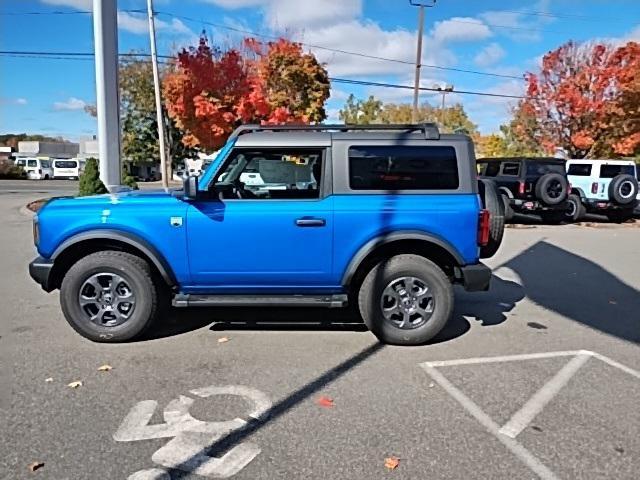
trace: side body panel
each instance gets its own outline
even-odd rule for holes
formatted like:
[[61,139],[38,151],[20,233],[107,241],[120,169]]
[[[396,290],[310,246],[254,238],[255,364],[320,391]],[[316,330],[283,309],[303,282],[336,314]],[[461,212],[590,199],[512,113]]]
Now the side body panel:
[[50,258],[63,242],[81,233],[103,229],[125,232],[143,240],[154,247],[172,269],[178,283],[188,282],[189,272],[186,251],[186,212],[188,204],[163,192],[132,192],[125,194],[57,199],[46,205],[38,216],[40,231],[40,243],[37,251],[45,258]]

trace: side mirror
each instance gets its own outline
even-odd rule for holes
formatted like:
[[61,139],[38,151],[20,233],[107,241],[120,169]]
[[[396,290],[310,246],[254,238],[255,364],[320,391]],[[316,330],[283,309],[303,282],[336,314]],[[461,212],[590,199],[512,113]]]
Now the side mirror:
[[184,199],[188,201],[193,201],[197,199],[198,195],[198,176],[187,176],[183,181]]

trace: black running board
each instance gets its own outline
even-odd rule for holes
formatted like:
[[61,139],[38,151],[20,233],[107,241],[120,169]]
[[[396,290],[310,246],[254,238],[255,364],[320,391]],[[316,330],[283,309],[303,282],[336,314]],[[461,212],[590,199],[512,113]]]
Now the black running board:
[[314,307],[337,308],[346,307],[348,300],[347,295],[343,294],[323,295],[209,295],[187,294],[176,294],[173,299],[172,303],[174,307],[194,307],[198,306],[207,307],[233,307],[237,306],[254,307]]

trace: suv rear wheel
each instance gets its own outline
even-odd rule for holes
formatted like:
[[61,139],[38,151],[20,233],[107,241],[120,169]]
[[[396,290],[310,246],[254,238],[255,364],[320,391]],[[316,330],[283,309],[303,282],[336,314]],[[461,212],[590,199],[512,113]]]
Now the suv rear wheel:
[[156,314],[158,301],[157,287],[153,280],[149,265],[139,257],[128,253],[116,251],[104,251],[91,254],[81,259],[71,267],[63,279],[60,291],[60,299],[62,310],[69,324],[81,335],[95,342],[120,342],[130,340],[142,334],[151,324]]
[[583,219],[586,214],[586,209],[581,200],[580,196],[575,194],[569,194],[567,201],[567,209],[565,212],[565,221],[577,222]]
[[360,312],[365,323],[378,339],[385,343],[401,345],[422,345],[438,334],[452,316],[454,300],[453,288],[448,278],[436,264],[421,256],[410,254],[401,254],[382,261],[373,268],[365,278],[359,290],[358,301]]

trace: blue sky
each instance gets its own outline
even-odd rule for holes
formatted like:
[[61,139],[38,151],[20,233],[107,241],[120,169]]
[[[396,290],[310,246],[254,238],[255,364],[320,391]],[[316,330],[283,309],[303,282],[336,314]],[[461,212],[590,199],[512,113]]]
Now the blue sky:
[[[517,78],[527,71],[535,71],[543,54],[569,40],[583,41],[604,40],[615,42],[640,39],[640,0],[548,0],[528,1],[502,0],[438,0],[434,8],[426,8],[423,64],[484,72],[506,77],[480,75],[433,68],[422,68],[422,86],[452,84],[456,89],[514,95],[522,94],[524,82]],[[185,45],[193,44],[202,28],[219,45],[232,45],[240,39],[239,34],[204,22],[270,35],[285,34],[290,38],[309,44],[411,62],[415,60],[417,9],[404,0],[155,0],[155,9],[159,12],[157,25],[159,54],[170,54]],[[96,122],[83,111],[84,105],[95,100],[94,68],[91,60],[63,60],[52,58],[28,58],[0,55],[0,133],[15,132],[39,133],[76,139],[96,134]],[[90,15],[76,12],[91,10],[91,0],[1,0],[0,5],[0,51],[93,52],[92,20]],[[326,65],[332,77],[412,85],[414,68],[410,64],[371,59],[319,49],[310,48]],[[461,102],[483,134],[495,131],[508,117],[512,100],[450,93],[446,102]],[[121,52],[150,50],[145,15],[128,11],[146,8],[146,0],[119,0],[119,48]],[[334,84],[327,107],[331,119],[335,119],[349,92],[364,97],[370,94],[389,102],[410,102],[411,91],[374,87]],[[436,104],[440,98],[425,93],[420,100]],[[70,13],[30,15],[20,13],[53,11]]]

